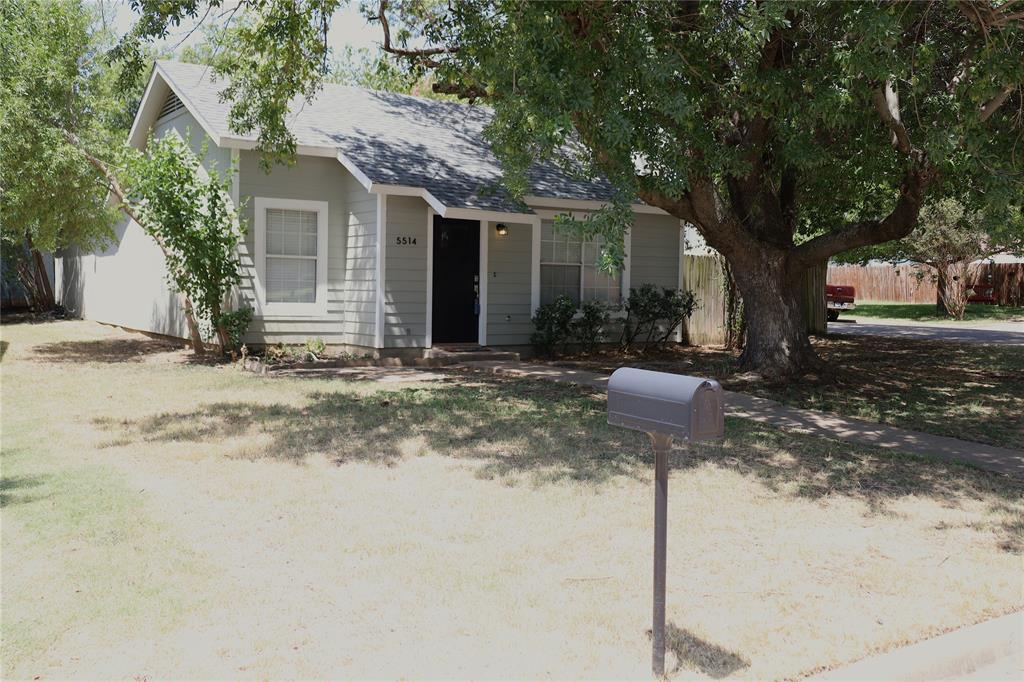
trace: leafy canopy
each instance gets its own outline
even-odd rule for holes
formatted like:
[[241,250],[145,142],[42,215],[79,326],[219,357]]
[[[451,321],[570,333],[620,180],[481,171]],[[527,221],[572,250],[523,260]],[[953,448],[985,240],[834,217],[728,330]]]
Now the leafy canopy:
[[976,3],[987,25],[971,20],[972,9],[945,3],[713,2],[528,2],[520,0],[468,0],[438,11],[421,29],[429,45],[449,47],[448,53],[430,55],[440,88],[488,100],[497,112],[489,131],[515,190],[524,191],[526,172],[534,158],[557,158],[577,139],[584,143],[572,160],[609,176],[620,191],[619,203],[641,196],[701,226],[713,244],[731,250],[719,234],[731,231],[720,217],[725,213],[742,228],[734,242],[748,236],[784,245],[805,242],[824,233],[847,230],[846,239],[821,243],[813,255],[825,256],[869,240],[850,228],[865,221],[880,222],[894,210],[912,172],[922,173],[932,192],[942,194],[970,184],[993,205],[1006,204],[1024,193],[1021,147],[1024,34],[1019,20],[1006,19],[987,3]]
[[6,247],[24,243],[27,234],[35,247],[46,252],[73,245],[89,249],[100,245],[108,239],[117,213],[106,202],[106,188],[97,172],[67,138],[70,132],[97,150],[109,151],[124,140],[119,124],[124,101],[113,86],[113,76],[103,61],[103,39],[92,31],[94,16],[75,0],[7,0],[0,5],[0,228]]

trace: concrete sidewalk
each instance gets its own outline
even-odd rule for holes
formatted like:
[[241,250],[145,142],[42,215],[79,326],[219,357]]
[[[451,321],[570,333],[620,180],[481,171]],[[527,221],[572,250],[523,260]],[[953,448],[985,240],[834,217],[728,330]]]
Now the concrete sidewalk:
[[[924,433],[818,411],[788,407],[773,400],[727,391],[725,395],[727,415],[749,419],[792,431],[826,437],[960,463],[967,463],[993,472],[1024,478],[1024,452]],[[471,361],[460,365],[475,370],[520,377],[566,383],[605,389],[609,375],[594,372],[535,364],[495,361]]]
[[1024,671],[1024,614],[1018,612],[961,629],[862,660],[847,666],[809,677],[815,682],[838,682],[874,680],[895,680],[929,682],[936,680],[1020,680]]

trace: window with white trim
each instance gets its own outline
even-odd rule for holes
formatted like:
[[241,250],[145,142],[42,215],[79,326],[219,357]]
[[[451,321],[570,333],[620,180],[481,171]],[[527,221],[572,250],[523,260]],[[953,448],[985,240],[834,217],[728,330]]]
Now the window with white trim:
[[576,235],[556,230],[552,220],[542,220],[540,269],[541,281],[541,304],[551,303],[559,296],[566,295],[576,302],[594,300],[617,304],[621,301],[621,273],[610,274],[598,267],[597,262],[602,246],[602,237],[593,240],[583,241]]
[[327,202],[321,202],[257,197],[255,201],[256,245],[256,263],[259,285],[259,298],[266,314],[320,314],[326,311],[327,257]]
[[272,208],[266,210],[266,302],[271,303],[316,303],[318,215],[317,211]]

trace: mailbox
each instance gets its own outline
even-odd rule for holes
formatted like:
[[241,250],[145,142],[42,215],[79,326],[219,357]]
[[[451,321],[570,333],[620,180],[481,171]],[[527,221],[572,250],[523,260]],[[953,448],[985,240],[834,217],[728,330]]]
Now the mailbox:
[[695,377],[630,368],[620,368],[611,375],[608,385],[608,423],[640,431],[670,435],[685,441],[697,441],[722,438],[724,434],[724,405],[722,388],[717,381]]

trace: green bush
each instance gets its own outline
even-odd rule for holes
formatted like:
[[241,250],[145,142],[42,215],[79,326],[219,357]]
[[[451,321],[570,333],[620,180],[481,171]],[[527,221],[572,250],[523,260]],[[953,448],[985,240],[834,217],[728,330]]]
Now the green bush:
[[606,333],[610,318],[610,309],[607,304],[597,301],[586,301],[579,308],[579,315],[571,321],[571,334],[573,339],[579,346],[582,351],[586,353],[592,352],[600,342],[606,338]]
[[318,337],[308,337],[305,342],[305,350],[307,355],[310,360],[316,360],[323,356],[326,349],[326,345],[323,339]]
[[242,339],[250,324],[253,316],[253,309],[250,307],[244,307],[233,311],[220,313],[215,323],[218,328],[223,329],[226,335],[228,343],[228,347],[224,349],[227,353],[239,349],[242,343]]
[[554,302],[540,306],[531,320],[535,329],[530,339],[531,343],[539,355],[546,356],[551,356],[564,351],[571,338],[573,327],[573,319],[577,310],[575,302],[569,297],[564,295],[558,297]]
[[626,313],[620,337],[620,345],[625,349],[646,349],[650,347],[663,348],[671,335],[673,330],[691,316],[696,306],[696,300],[692,292],[665,288],[659,289],[651,284],[645,284],[638,288],[631,288],[629,296],[623,306]]

